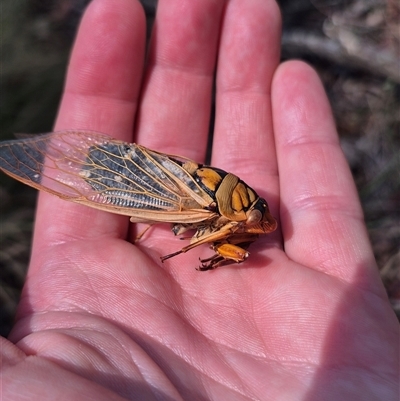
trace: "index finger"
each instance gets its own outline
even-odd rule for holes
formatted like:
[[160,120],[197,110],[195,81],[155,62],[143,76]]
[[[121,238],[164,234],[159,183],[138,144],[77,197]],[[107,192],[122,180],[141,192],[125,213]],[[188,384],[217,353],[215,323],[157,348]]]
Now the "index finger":
[[[84,15],[78,33],[71,57],[64,92],[54,130],[74,129],[99,131],[124,140],[131,141],[135,114],[139,92],[144,59],[145,35],[145,20],[143,10],[139,2],[130,0],[121,0],[117,2],[110,0],[94,0],[89,6]],[[129,219],[64,201],[52,195],[41,193],[38,202],[35,226],[34,245],[34,252],[41,252],[41,249],[52,244],[79,238],[86,238],[106,236],[125,237]]]

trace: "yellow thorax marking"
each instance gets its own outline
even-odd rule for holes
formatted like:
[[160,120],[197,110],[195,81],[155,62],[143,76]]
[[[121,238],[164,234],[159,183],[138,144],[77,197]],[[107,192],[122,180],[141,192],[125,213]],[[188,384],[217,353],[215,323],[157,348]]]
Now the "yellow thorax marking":
[[214,192],[220,183],[222,178],[221,178],[220,174],[211,168],[199,168],[196,173],[199,178],[201,178],[202,183],[209,189]]
[[243,209],[242,194],[241,187],[237,188],[239,181],[238,177],[230,173],[228,173],[224,178],[216,192],[216,198],[220,213],[225,217],[231,220],[236,221],[243,221],[247,218],[245,213]]

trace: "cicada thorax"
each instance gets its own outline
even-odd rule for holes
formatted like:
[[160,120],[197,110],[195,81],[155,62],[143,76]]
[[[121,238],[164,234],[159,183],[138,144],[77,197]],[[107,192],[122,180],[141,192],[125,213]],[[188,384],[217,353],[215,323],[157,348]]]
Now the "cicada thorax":
[[220,214],[230,220],[239,221],[243,221],[247,219],[246,212],[256,198],[256,194],[249,188],[244,185],[237,176],[219,169],[208,167],[204,167],[197,169],[194,175],[195,179],[208,194],[215,200],[217,209]]
[[266,201],[258,196],[256,192],[244,182],[235,175],[220,169],[211,167],[199,166],[193,173],[195,180],[208,195],[214,200],[214,204],[209,207],[214,206],[217,213],[228,221],[241,222],[242,231],[257,233],[265,233],[265,228],[263,226],[269,213],[268,207]]

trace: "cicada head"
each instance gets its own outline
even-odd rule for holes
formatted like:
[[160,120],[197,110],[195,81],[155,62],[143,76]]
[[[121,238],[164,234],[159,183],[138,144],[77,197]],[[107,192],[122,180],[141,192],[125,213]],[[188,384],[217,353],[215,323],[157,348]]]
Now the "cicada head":
[[276,230],[277,226],[277,221],[271,214],[266,200],[262,198],[258,198],[253,204],[247,212],[246,228],[245,231],[250,233],[254,233],[263,234],[272,232]]

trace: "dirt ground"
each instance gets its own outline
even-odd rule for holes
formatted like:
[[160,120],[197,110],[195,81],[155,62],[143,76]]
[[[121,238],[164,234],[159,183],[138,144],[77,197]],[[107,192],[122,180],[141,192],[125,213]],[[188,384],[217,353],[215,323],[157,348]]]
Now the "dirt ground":
[[[350,165],[359,191],[371,240],[383,281],[394,309],[400,319],[400,21],[400,3],[396,0],[280,0],[283,20],[282,59],[300,58],[310,63],[320,74],[332,104],[343,149]],[[2,36],[1,50],[0,111],[1,140],[11,138],[14,133],[28,132],[35,133],[51,131],[61,93],[66,65],[77,25],[88,0],[3,0],[1,16]],[[12,324],[29,260],[36,192],[2,175],[0,179],[0,334],[6,336]],[[142,0],[149,23],[149,34],[156,8],[156,0]]]

